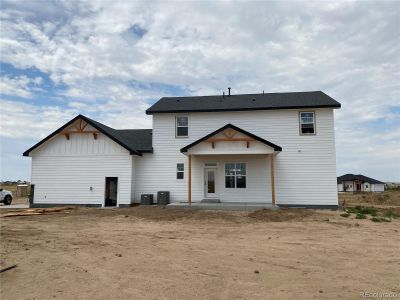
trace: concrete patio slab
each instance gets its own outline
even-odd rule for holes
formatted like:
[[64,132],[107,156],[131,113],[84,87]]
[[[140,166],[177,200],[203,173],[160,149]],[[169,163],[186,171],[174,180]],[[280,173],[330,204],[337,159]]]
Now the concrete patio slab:
[[167,208],[177,208],[197,210],[216,210],[239,211],[253,211],[263,209],[267,209],[276,210],[280,208],[269,203],[260,203],[238,202],[233,202],[213,203],[195,202],[191,204],[187,202],[177,202],[167,205]]

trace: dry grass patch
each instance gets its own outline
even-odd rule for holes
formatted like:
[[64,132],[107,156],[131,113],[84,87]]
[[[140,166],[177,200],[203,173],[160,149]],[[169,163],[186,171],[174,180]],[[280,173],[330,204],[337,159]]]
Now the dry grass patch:
[[388,191],[375,193],[371,192],[353,193],[339,193],[339,203],[343,206],[352,206],[362,204],[366,206],[370,205],[389,206],[400,206],[400,191],[396,190],[390,190]]
[[313,215],[315,215],[315,211],[310,209],[283,208],[278,210],[271,210],[265,209],[252,212],[248,214],[249,217],[260,221],[269,222],[274,222],[297,221],[301,221]]

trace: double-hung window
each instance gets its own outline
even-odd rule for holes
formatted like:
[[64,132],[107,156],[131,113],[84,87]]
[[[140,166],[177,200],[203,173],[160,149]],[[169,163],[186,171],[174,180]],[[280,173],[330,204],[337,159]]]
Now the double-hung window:
[[176,137],[188,137],[188,117],[186,116],[176,116]]
[[303,135],[311,135],[315,134],[315,113],[313,112],[300,112],[300,134]]
[[177,179],[184,179],[184,164],[182,163],[177,163],[176,176]]
[[226,163],[225,166],[225,187],[228,188],[246,188],[246,163]]

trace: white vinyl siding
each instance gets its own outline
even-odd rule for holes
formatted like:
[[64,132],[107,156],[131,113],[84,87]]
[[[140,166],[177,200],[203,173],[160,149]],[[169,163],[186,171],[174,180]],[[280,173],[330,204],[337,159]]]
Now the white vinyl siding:
[[[201,184],[204,179],[204,172],[205,164],[212,161],[217,163],[215,181],[216,179],[216,197],[222,201],[231,202],[247,202],[270,203],[272,202],[271,190],[270,165],[268,155],[251,155],[247,156],[239,155],[221,155],[215,156],[193,156],[192,161],[193,168],[192,175],[192,195],[193,201],[199,201],[205,198],[205,193],[204,186]],[[246,164],[246,188],[226,188],[225,183],[225,163],[240,162]]]
[[[188,191],[187,176],[182,180],[177,181],[171,174],[171,169],[175,170],[177,161],[187,161],[187,157],[181,153],[180,149],[229,123],[241,128],[282,147],[282,152],[275,156],[275,175],[276,197],[277,204],[337,205],[336,165],[333,109],[314,109],[315,113],[318,118],[318,135],[306,136],[299,136],[299,110],[249,111],[231,112],[195,113],[188,114],[190,121],[190,137],[185,139],[170,139],[175,133],[175,114],[153,114],[153,154],[145,154],[141,157],[137,157],[137,187],[135,191],[135,200],[139,200],[142,193],[155,193],[160,190],[166,190],[171,192],[171,201],[188,201]],[[221,201],[229,201],[233,199],[244,201],[270,201],[270,179],[267,173],[269,166],[267,155],[250,154],[241,157],[235,162],[247,162],[248,172],[247,185],[246,189],[228,189],[233,192],[224,192],[220,197]],[[204,197],[204,171],[205,155],[194,155],[192,164],[193,190],[192,197],[193,201],[201,201]],[[250,165],[250,160],[258,165],[257,159],[262,160],[266,163],[254,174]],[[224,154],[209,157],[208,162],[222,162]],[[244,199],[238,190],[248,190]],[[157,176],[154,176],[154,170],[157,170]],[[248,176],[254,176],[255,181]],[[224,162],[232,162],[231,159]]]
[[104,135],[99,133],[96,141],[91,134],[73,134],[68,141],[63,135],[57,135],[32,152],[32,182],[35,186],[34,202],[38,204],[90,204],[103,205],[105,193],[105,177],[118,177],[118,204],[131,204],[131,192],[134,188],[133,171],[133,162],[132,157],[127,150]]
[[[188,126],[190,121],[190,135],[186,138],[173,138],[176,133],[176,114],[153,114],[153,145],[154,153],[146,153],[141,156],[131,156],[127,150],[101,133],[95,141],[92,134],[75,134],[70,136],[70,140],[59,134],[32,152],[32,182],[35,186],[35,203],[84,204],[104,204],[105,177],[118,177],[118,204],[130,204],[131,200],[139,201],[141,193],[152,194],[156,197],[157,191],[170,191],[171,202],[188,201],[188,157],[180,152],[181,148],[230,123],[282,147],[282,151],[275,156],[275,187],[277,204],[317,205],[337,205],[336,165],[335,158],[334,121],[332,109],[314,109],[315,115],[318,119],[318,135],[299,135],[299,110],[287,110],[197,113],[187,114]],[[227,155],[222,152],[217,155],[206,154],[211,145],[207,144],[197,148],[198,153],[192,157],[192,201],[200,201],[205,198],[204,177],[205,163],[213,163],[217,164],[216,179],[216,191],[220,200],[230,202],[256,202],[271,203],[270,154],[272,150],[256,142],[251,142],[246,154],[239,154],[236,148],[224,149],[225,145],[217,145],[215,150],[236,150]],[[225,188],[225,167],[225,163],[246,163],[246,188]],[[184,163],[184,179],[176,180],[177,163]],[[383,187],[371,186],[371,190],[378,190]],[[86,130],[92,130],[89,125]]]

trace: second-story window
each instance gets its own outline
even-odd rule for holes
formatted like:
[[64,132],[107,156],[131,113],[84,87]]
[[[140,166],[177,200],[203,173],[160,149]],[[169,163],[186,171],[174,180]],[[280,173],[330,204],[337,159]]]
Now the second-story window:
[[311,135],[315,134],[315,116],[314,112],[300,112],[300,134],[303,135]]
[[188,117],[186,116],[177,116],[176,119],[176,137],[188,137]]

